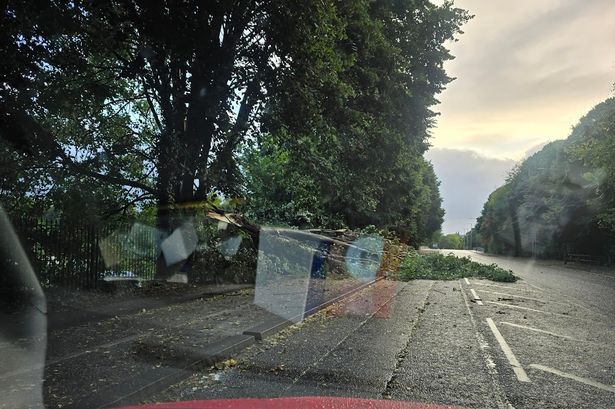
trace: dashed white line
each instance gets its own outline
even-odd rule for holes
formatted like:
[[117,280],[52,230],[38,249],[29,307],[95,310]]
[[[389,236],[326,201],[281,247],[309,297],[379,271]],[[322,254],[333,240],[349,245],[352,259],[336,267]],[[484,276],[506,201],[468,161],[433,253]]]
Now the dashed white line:
[[479,329],[469,304],[467,295],[463,290],[461,283],[458,283],[460,291],[470,318],[477,342],[482,352],[486,370],[489,373],[495,394],[498,409],[515,409],[513,405],[509,402],[498,381],[497,380],[497,373],[496,366],[492,357],[489,352],[490,348]]
[[535,364],[528,365],[532,368],[547,372],[566,378],[574,380],[581,383],[595,387],[602,390],[610,392],[615,393],[615,387],[603,384],[599,382],[588,379],[554,369],[543,365]]
[[471,284],[467,277],[464,277],[465,282],[467,285],[471,285]]
[[475,302],[479,305],[483,305],[482,301],[478,295],[476,293],[474,289],[470,289],[470,291],[472,295]]
[[536,332],[542,333],[553,336],[571,340],[576,341],[583,341],[569,336],[558,334],[548,331],[540,329],[522,325],[512,323],[503,321],[499,323],[510,326],[528,330]]
[[531,382],[524,369],[523,369],[507,343],[491,318],[487,318],[486,320],[489,326],[500,346],[502,350],[509,362],[512,367],[515,374],[517,378],[520,382]]

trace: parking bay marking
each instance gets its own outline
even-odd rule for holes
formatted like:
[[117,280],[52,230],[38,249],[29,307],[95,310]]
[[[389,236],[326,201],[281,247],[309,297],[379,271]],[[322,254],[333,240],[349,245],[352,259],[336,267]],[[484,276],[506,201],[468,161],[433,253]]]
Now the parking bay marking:
[[491,318],[487,318],[486,320],[489,326],[500,346],[502,350],[510,364],[517,378],[521,382],[531,382],[525,371],[522,367],[507,343]]
[[552,332],[540,329],[522,325],[512,323],[503,321],[499,323],[506,325],[519,328],[526,329],[532,331],[546,334],[557,337],[568,339],[570,340],[583,342],[583,341],[575,338],[564,335],[557,334]]
[[523,291],[536,292],[536,290],[532,289],[523,288],[519,288],[511,286],[506,286],[493,284],[483,283],[476,281],[474,281],[473,284],[478,285],[484,286],[502,288],[509,289],[518,289]]
[[[557,304],[567,306],[579,306],[579,305],[572,303],[547,300],[519,295],[500,292],[492,291],[481,289],[477,291],[481,292],[499,295],[506,296],[513,298],[525,299],[542,303],[547,304]],[[587,307],[580,306],[581,308],[585,308]]]
[[[535,298],[517,295],[511,295],[512,297],[529,299],[530,300],[546,303],[550,303],[571,306],[575,306],[580,308],[589,312],[596,313],[596,312],[587,307],[577,303],[570,301],[565,302],[547,301],[543,301],[539,299]],[[514,289],[514,287],[508,287],[499,285],[476,282],[474,284],[493,287],[510,289]],[[546,294],[547,292],[539,287],[532,284],[526,282],[526,284]],[[533,292],[537,292],[536,290],[530,289],[520,289],[518,290]],[[503,293],[492,292],[490,293],[505,295],[509,295]],[[478,291],[487,292],[491,291],[480,289]]]
[[542,292],[546,291],[542,288],[535,285],[531,284],[527,282],[524,284],[526,284],[531,287],[541,292]]
[[547,372],[566,378],[574,380],[581,383],[595,387],[599,389],[614,393],[615,393],[615,387],[603,384],[599,382],[588,379],[554,369],[543,365],[535,364],[528,365],[532,368]]
[[468,298],[459,282],[459,288],[471,322],[475,334],[476,340],[482,352],[485,366],[485,368],[491,377],[494,394],[496,398],[497,407],[502,408],[515,409],[508,400],[505,394],[501,389],[499,382],[496,381],[497,375],[496,367],[491,355],[487,349],[490,349],[489,345],[485,340],[481,332],[478,328],[478,326],[468,302]]
[[514,305],[509,304],[490,301],[484,301],[487,303],[510,308],[524,310],[542,313],[545,314],[555,315],[567,317],[571,317],[567,314],[564,314],[546,311],[525,307]]
[[473,297],[473,299],[477,304],[478,305],[483,305],[482,301],[478,295],[476,293],[474,289],[470,289],[470,291]]
[[[507,296],[513,298],[517,298],[524,299],[541,302],[543,303],[547,303],[548,301],[545,301],[538,298],[529,297],[523,296],[507,293],[492,291],[487,290],[483,289],[480,289],[477,291],[481,292],[499,295]],[[557,302],[553,302],[553,303],[564,304],[564,303]]]

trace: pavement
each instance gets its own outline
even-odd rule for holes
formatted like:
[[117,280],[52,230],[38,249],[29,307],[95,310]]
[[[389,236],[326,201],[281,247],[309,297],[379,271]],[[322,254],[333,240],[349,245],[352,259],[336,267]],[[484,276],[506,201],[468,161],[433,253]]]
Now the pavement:
[[[188,287],[183,291],[154,291],[148,295],[137,292],[125,292],[117,294],[92,293],[72,291],[50,293],[48,312],[35,337],[0,338],[0,390],[3,394],[0,409],[17,407],[16,402],[32,401],[23,407],[41,407],[41,401],[49,408],[94,409],[139,402],[157,392],[194,374],[217,370],[231,354],[252,344],[263,335],[287,327],[292,323],[257,304],[255,287],[243,285],[220,285],[209,287]],[[353,279],[311,280],[301,294],[305,305],[297,302],[290,306],[303,305],[298,319],[368,284]],[[19,315],[3,317],[3,336],[10,322],[17,328],[30,326]],[[258,289],[268,294],[281,289],[279,283],[273,281],[273,290],[266,291],[269,285],[264,284]],[[275,312],[284,313],[284,308],[276,308]]]
[[515,283],[502,283],[473,279],[446,282],[421,280],[410,282],[382,281],[280,333],[248,348],[236,356],[237,366],[207,373],[198,373],[158,394],[153,395],[148,401],[157,401],[247,397],[271,397],[317,395],[388,399],[456,405],[471,408],[613,408],[615,404],[615,320],[611,313],[615,299],[615,280],[608,274],[590,272],[551,262],[500,258],[469,252],[458,252],[459,256],[470,256],[480,262],[495,263],[512,270],[523,279]]
[[[47,292],[47,324],[49,332],[86,324],[91,324],[119,316],[129,315],[145,309],[150,310],[197,300],[203,298],[213,297],[253,287],[249,284],[219,284],[221,285],[194,286],[167,294],[162,289],[161,294],[143,296],[137,292],[120,294],[116,297],[112,294],[96,293],[90,293],[73,289],[66,289],[58,294]],[[79,297],[74,297],[75,293],[81,293]],[[74,298],[81,298],[79,301]],[[89,302],[84,302],[84,298]]]

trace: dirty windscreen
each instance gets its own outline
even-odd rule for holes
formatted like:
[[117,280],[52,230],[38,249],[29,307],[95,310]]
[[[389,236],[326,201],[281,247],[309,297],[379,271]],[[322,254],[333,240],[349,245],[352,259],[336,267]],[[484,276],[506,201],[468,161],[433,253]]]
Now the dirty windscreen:
[[408,0],[273,0],[143,1],[139,0],[26,2],[2,1],[0,42],[0,408],[204,408],[319,407],[342,408],[611,408],[615,399],[615,96],[615,7],[609,0],[521,2]]

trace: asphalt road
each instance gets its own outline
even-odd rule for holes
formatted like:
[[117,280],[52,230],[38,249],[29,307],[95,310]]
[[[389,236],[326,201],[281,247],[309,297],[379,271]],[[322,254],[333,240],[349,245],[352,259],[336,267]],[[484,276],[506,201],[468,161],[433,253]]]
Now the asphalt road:
[[[611,271],[580,265],[565,265],[560,261],[539,261],[528,259],[497,257],[480,253],[461,251],[455,255],[464,255],[483,263],[495,263],[504,268],[511,270],[522,279],[514,284],[491,283],[477,280],[469,280],[471,284],[466,286],[473,289],[482,300],[483,308],[476,308],[476,318],[488,342],[498,350],[494,355],[497,365],[503,369],[499,374],[499,379],[512,405],[517,408],[546,407],[580,408],[585,407],[608,408],[615,407],[615,274]],[[530,381],[521,383],[517,376],[506,376],[507,367],[512,367],[509,358],[502,350],[487,322],[489,318]]]
[[520,277],[528,283],[538,287],[552,294],[557,294],[566,299],[575,302],[588,308],[593,312],[615,317],[615,269],[607,270],[586,265],[564,265],[562,261],[549,261],[495,256],[471,251],[462,250],[452,252],[460,256],[468,256],[474,260],[488,264],[495,263],[506,269],[511,269]]
[[497,283],[475,279],[449,282],[417,281],[406,283],[391,281],[380,282],[340,304],[249,348],[237,357],[237,367],[197,374],[153,397],[151,401],[245,397],[268,397],[317,395],[362,397],[457,405],[474,408],[614,408],[615,401],[615,317],[612,313],[615,297],[612,274],[575,270],[554,264],[495,258],[472,253],[473,258],[481,262],[497,263],[523,277],[516,283]]

